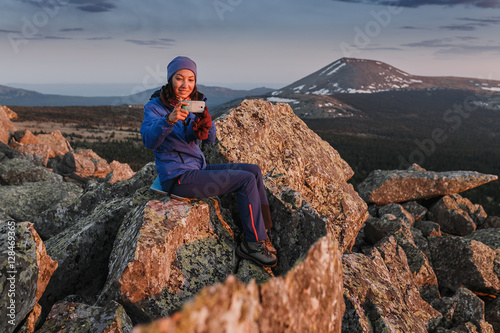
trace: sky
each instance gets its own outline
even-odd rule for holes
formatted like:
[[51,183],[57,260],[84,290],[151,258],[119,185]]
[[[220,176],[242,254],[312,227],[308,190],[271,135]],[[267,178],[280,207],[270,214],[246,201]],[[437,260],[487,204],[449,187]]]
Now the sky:
[[165,84],[167,63],[178,55],[188,56],[198,64],[198,83],[238,89],[250,89],[263,86],[277,89],[292,83],[343,57],[349,57],[381,61],[414,75],[455,76],[500,80],[500,0],[357,0],[353,1],[331,0],[142,0],[2,0],[0,6],[0,84],[44,92],[83,96],[126,95]]

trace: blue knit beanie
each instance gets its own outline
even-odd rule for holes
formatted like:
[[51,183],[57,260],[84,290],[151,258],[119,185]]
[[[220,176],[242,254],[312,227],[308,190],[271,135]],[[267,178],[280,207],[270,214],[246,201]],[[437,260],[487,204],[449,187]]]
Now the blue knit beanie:
[[187,57],[182,56],[178,56],[169,63],[167,67],[167,81],[178,71],[182,69],[188,69],[192,71],[195,75],[195,79],[196,81],[197,73],[197,67],[195,62],[189,58]]

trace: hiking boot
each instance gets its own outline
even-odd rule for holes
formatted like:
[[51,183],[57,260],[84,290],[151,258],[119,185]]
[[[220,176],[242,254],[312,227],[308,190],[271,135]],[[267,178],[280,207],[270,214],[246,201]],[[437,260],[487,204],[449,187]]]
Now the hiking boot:
[[251,260],[259,265],[266,267],[273,267],[277,262],[276,256],[270,253],[267,249],[265,245],[265,241],[257,242],[248,242],[244,239],[236,249],[236,252],[239,257]]
[[267,238],[267,239],[263,241],[264,243],[264,245],[269,252],[275,256],[277,255],[277,251],[274,247],[273,245],[270,237]]

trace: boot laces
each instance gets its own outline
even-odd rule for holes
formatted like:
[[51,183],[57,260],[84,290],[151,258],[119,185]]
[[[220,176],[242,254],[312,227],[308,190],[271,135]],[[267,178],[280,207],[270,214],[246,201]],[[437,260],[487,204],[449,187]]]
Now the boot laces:
[[260,242],[259,248],[260,246],[261,253],[264,255],[268,258],[272,258],[273,256],[266,246],[265,245],[265,241],[261,243]]

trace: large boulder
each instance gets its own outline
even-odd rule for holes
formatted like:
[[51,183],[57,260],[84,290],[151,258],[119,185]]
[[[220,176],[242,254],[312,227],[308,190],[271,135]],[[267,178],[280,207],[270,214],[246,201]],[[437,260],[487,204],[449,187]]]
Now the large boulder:
[[426,332],[436,327],[442,316],[422,299],[417,285],[408,264],[406,255],[393,236],[386,238],[381,242],[367,255],[355,253],[343,255],[344,295],[346,302],[346,311],[343,322],[342,332]]
[[29,144],[22,145],[15,147],[14,151],[15,157],[20,158],[26,159],[31,161],[35,164],[40,166],[47,167],[49,159],[56,157],[56,153],[48,146],[44,144],[38,143],[31,143]]
[[500,250],[500,228],[492,228],[488,229],[482,229],[474,232],[470,234],[465,237],[467,239],[475,240],[481,242],[486,245],[495,250]]
[[0,106],[0,109],[4,111],[6,115],[9,120],[14,120],[18,119],[18,115],[12,110],[9,107],[5,106]]
[[112,172],[111,176],[109,180],[112,183],[114,183],[126,180],[131,178],[135,173],[128,164],[124,163],[121,163],[117,161],[112,161],[109,165]]
[[[215,121],[219,140],[216,144],[206,148],[205,153],[208,162],[212,164],[232,162],[251,163],[259,165],[264,175],[269,173],[274,177],[272,186],[266,185],[271,195],[280,196],[282,192],[281,187],[297,192],[303,200],[324,219],[326,230],[338,239],[342,251],[349,249],[353,246],[358,232],[368,216],[366,204],[347,182],[353,175],[353,171],[332,147],[306,126],[294,113],[288,104],[278,103],[274,104],[260,100],[245,100],[236,108],[230,110]],[[284,229],[278,237],[289,238]],[[286,221],[275,221],[284,225]]]
[[128,164],[122,163],[115,161],[109,163],[104,159],[90,149],[79,149],[68,151],[61,159],[56,159],[50,164],[58,173],[81,180],[85,180],[93,177],[98,178],[109,178],[109,182],[114,183],[129,179],[135,174]]
[[[110,198],[97,203],[86,216],[79,215],[75,218],[73,223],[62,231],[48,239],[45,243],[49,254],[60,263],[52,278],[42,299],[42,306],[49,306],[69,295],[75,294],[87,297],[95,297],[102,288],[106,280],[109,257],[111,252],[116,235],[126,215],[136,207],[145,204],[154,196],[148,190],[136,194],[118,198]],[[70,215],[75,206],[62,212],[62,218],[66,214]]]
[[477,226],[483,224],[487,217],[487,215],[481,205],[473,204],[467,199],[463,198],[457,194],[451,194],[443,197],[430,208],[427,215],[430,220],[434,221],[440,225],[442,231],[454,235],[463,236],[467,235],[476,230]]
[[180,308],[184,302],[198,292],[205,286],[224,281],[227,276],[233,272],[233,262],[232,253],[234,249],[233,230],[236,226],[228,224],[215,199],[195,200],[188,202],[167,199],[163,201],[151,200],[144,205],[138,206],[125,219],[119,231],[110,257],[108,278],[101,297],[101,302],[114,298],[125,305],[135,320],[149,320],[169,315]]
[[84,191],[72,205],[61,207],[54,207],[44,211],[33,219],[37,229],[42,236],[47,239],[61,232],[67,228],[93,213],[96,208],[100,204],[117,199],[131,197],[138,190],[151,185],[157,175],[154,163],[150,162],[129,179],[116,183],[89,181]]
[[270,234],[274,246],[278,252],[278,261],[277,266],[273,267],[273,271],[280,276],[290,270],[295,264],[298,259],[303,256],[316,241],[327,234],[325,218],[320,216],[317,211],[310,206],[306,200],[303,200],[300,193],[285,186],[277,186],[272,177],[266,177],[265,184],[269,192],[274,194],[269,196],[269,200],[273,222],[273,227]]
[[0,142],[7,144],[9,143],[9,139],[11,135],[10,131],[15,133],[16,129],[14,125],[11,121],[12,117],[12,111],[8,108],[4,106],[0,106]]
[[469,234],[476,230],[477,226],[466,210],[465,210],[450,196],[444,196],[435,204],[431,208],[428,213],[429,220],[434,221],[439,224],[442,231],[449,234],[460,236],[464,236]]
[[439,296],[437,278],[431,266],[428,258],[424,253],[417,245],[414,240],[412,232],[404,216],[398,218],[391,214],[387,214],[379,218],[369,218],[365,224],[364,233],[365,237],[371,244],[375,244],[380,241],[384,242],[386,237],[393,237],[406,254],[407,262],[416,284],[420,289],[421,294],[424,299],[428,301]]
[[[494,331],[490,324],[485,323],[485,303],[469,289],[463,287],[458,289],[454,296],[452,298],[456,305],[454,309],[452,322],[452,326],[458,326],[471,322],[474,326],[482,328],[481,332],[489,332],[493,333]],[[489,330],[484,330],[483,328],[487,328]]]
[[22,144],[23,145],[27,144],[31,144],[35,143],[38,144],[42,143],[40,141],[31,131],[27,130],[22,130],[20,131],[16,131],[11,139],[15,140],[18,144]]
[[29,182],[37,182],[44,181],[61,182],[63,177],[50,171],[46,168],[32,164],[29,160],[15,158],[13,159],[7,159],[0,164],[0,185],[20,185]]
[[56,130],[49,134],[41,134],[37,135],[37,139],[42,143],[50,147],[54,152],[55,156],[59,156],[63,155],[72,150],[70,143],[66,140],[59,130]]
[[[37,216],[48,209],[52,209],[57,210],[72,204],[82,192],[81,188],[75,184],[59,181],[47,180],[42,182],[26,183],[20,185],[0,186],[0,208],[7,214],[19,221],[34,221]],[[35,229],[37,227],[35,222]]]
[[364,181],[358,185],[358,191],[361,197],[368,203],[375,203],[379,205],[386,205],[390,203],[395,203],[428,198],[462,192],[479,186],[498,179],[498,176],[479,173],[471,171],[457,171],[439,172],[427,171],[417,166],[413,166],[406,170],[373,170]]
[[463,286],[473,291],[496,295],[500,295],[500,282],[499,278],[495,272],[495,267],[496,251],[484,244],[477,241],[456,236],[440,237],[431,236],[428,239],[432,265],[438,279],[439,287],[455,291]]
[[273,278],[259,287],[254,281],[246,285],[237,280],[232,274],[224,283],[204,288],[193,301],[185,305],[181,311],[168,318],[158,320],[151,324],[134,328],[134,333],[170,332],[176,331],[191,332],[263,332],[341,332],[342,319],[345,308],[342,293],[342,278],[341,257],[336,240],[330,235],[322,238],[311,247],[306,257],[284,277]]
[[4,323],[0,328],[0,332],[14,332],[26,316],[31,324],[26,324],[28,331],[33,332],[34,324],[41,310],[37,303],[40,299],[52,275],[58,264],[47,254],[44,244],[30,222],[17,223],[12,220],[0,221],[0,313]]
[[132,322],[121,305],[113,301],[105,306],[93,306],[80,303],[66,301],[62,301],[55,304],[52,308],[45,322],[41,328],[35,332],[40,333],[66,332],[79,333],[84,333],[88,332],[97,333],[128,333],[132,331],[133,326]]

